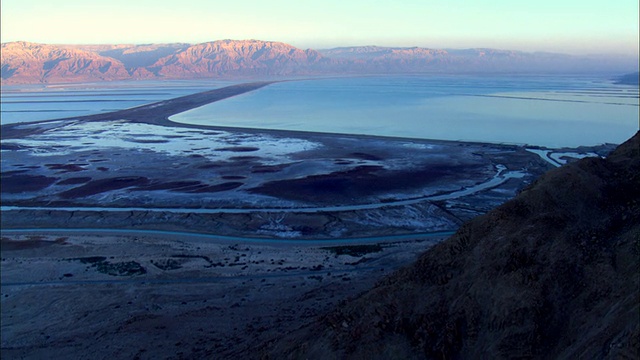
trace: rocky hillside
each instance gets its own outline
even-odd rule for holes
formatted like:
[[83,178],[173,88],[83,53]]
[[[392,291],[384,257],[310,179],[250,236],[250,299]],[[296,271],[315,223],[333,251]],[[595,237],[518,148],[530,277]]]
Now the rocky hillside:
[[171,44],[125,45],[52,45],[18,42],[2,44],[1,59],[1,76],[3,84],[78,82],[113,80],[142,79],[176,79],[303,76],[312,75],[425,73],[442,72],[583,72],[603,71],[624,73],[637,67],[637,59],[620,58],[616,59],[579,57],[555,54],[533,53],[487,49],[449,50],[430,49],[417,47],[403,48],[369,46],[340,48],[318,51],[310,49],[304,50],[279,42],[252,40],[221,40],[193,45],[181,43]]
[[215,77],[230,75],[250,76],[255,75],[286,75],[304,73],[313,70],[318,65],[327,60],[314,50],[301,50],[290,45],[278,42],[225,40],[194,45],[174,54],[162,58],[147,68],[155,74],[165,77],[174,78],[185,78],[194,76]]
[[245,41],[223,40],[194,45],[182,44],[136,45],[49,45],[20,42],[2,44],[2,80],[4,84],[25,83],[43,83],[160,78],[184,79],[241,76],[265,76],[307,74],[313,71],[322,71],[321,65],[329,62],[314,50],[301,50],[283,43],[252,40]]
[[3,83],[31,83],[54,82],[68,82],[124,79],[129,77],[129,74],[121,62],[112,58],[102,56],[94,52],[82,50],[77,48],[22,42],[2,44],[1,53],[1,75]]
[[266,346],[263,350],[266,358],[353,359],[409,359],[413,358],[466,359],[558,358],[563,359],[637,358],[640,350],[640,294],[639,290],[640,252],[640,132],[604,159],[588,158],[550,171],[511,201],[465,224],[454,236],[425,253],[415,264],[392,275],[358,298],[345,302],[337,309],[311,325]]

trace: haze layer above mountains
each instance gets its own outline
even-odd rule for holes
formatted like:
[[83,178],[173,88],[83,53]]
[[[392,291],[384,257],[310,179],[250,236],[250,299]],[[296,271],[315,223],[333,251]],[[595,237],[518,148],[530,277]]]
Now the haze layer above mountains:
[[183,43],[139,45],[53,45],[24,42],[2,43],[1,62],[1,76],[3,84],[25,84],[150,79],[246,78],[330,75],[475,72],[482,73],[582,73],[596,72],[623,73],[637,69],[637,59],[618,57],[584,57],[546,53],[528,53],[515,51],[488,49],[445,50],[414,47],[410,48],[366,46],[338,48],[325,50],[299,49],[286,43],[254,40],[222,40],[192,45]]

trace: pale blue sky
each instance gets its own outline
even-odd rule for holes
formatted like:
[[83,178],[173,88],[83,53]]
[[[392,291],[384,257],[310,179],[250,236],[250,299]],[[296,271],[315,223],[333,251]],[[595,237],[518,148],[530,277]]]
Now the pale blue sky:
[[324,48],[349,45],[416,46],[439,48],[487,47],[531,51],[548,51],[581,54],[616,53],[638,55],[638,0],[529,0],[525,1],[513,0],[331,0],[315,1],[293,0],[181,0],[1,0],[1,41],[6,42],[20,40],[55,44],[146,43],[188,42],[195,43],[223,39],[255,39],[281,41],[303,48]]

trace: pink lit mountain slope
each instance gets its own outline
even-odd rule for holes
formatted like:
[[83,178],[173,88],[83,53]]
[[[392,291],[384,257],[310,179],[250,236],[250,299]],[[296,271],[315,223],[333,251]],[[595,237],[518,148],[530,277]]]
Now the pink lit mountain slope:
[[489,49],[443,50],[439,49],[366,46],[337,48],[325,50],[302,49],[280,42],[253,40],[222,40],[192,45],[183,43],[132,45],[121,44],[111,45],[52,45],[23,42],[3,43],[1,54],[1,76],[3,84],[56,83],[145,79],[256,78],[283,78],[314,75],[432,73],[541,73],[583,73],[606,72],[611,74],[637,71],[637,60],[625,57],[585,57],[544,53],[530,53],[514,51]]

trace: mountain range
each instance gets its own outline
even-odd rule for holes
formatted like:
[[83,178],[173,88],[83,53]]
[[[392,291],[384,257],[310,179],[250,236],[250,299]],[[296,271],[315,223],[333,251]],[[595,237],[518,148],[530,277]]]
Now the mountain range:
[[177,43],[167,44],[125,45],[57,45],[22,42],[3,43],[1,50],[1,78],[3,84],[56,83],[142,79],[261,78],[330,75],[365,74],[436,73],[478,72],[483,73],[566,73],[593,72],[626,73],[637,69],[637,59],[622,57],[592,57],[545,53],[529,53],[516,51],[489,49],[450,50],[415,47],[390,47],[368,46],[346,47],[323,50],[302,49],[280,42],[253,40],[222,40],[196,44]]

